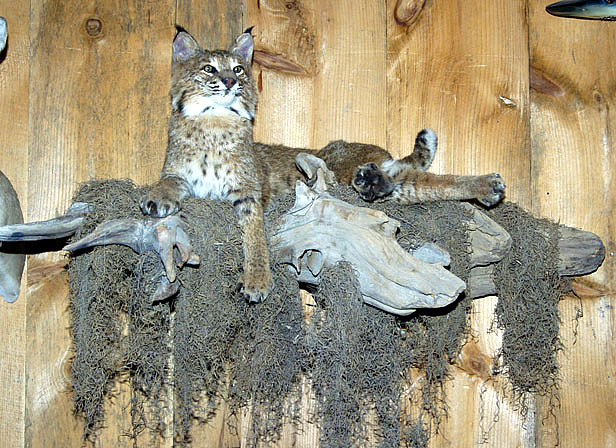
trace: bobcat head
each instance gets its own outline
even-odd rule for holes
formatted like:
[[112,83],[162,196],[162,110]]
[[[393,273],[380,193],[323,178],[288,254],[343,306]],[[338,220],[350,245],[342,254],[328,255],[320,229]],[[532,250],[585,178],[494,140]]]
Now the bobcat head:
[[237,38],[230,51],[219,50],[211,51],[201,49],[193,37],[185,31],[180,31],[175,38],[173,44],[173,59],[171,89],[171,100],[173,112],[188,118],[196,118],[208,116],[224,116],[235,115],[248,120],[254,120],[257,101],[257,93],[256,86],[251,76],[251,67],[253,52],[253,40],[249,29]]

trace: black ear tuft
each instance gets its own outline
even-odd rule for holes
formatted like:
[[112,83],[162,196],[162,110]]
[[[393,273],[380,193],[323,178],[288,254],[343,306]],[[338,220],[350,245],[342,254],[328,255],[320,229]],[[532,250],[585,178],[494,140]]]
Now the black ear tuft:
[[175,24],[176,33],[176,37],[180,32],[184,32],[188,33],[188,32],[185,28],[180,25]]
[[254,29],[255,26],[254,25],[248,28],[244,31],[244,34],[251,34],[253,29]]
[[187,32],[178,28],[178,32],[173,42],[173,49],[172,54],[174,63],[183,62],[195,55],[199,53],[201,50],[198,44],[194,38]]

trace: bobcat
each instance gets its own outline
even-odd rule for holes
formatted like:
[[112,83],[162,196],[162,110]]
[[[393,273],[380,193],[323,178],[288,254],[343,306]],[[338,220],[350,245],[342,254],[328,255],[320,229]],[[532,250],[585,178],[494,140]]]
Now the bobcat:
[[[243,272],[239,285],[241,294],[250,302],[261,302],[273,287],[263,223],[263,209],[272,198],[293,188],[297,180],[307,180],[305,175],[296,168],[296,156],[310,150],[253,143],[253,123],[257,102],[257,89],[251,74],[253,42],[249,29],[237,38],[230,51],[201,49],[193,37],[181,30],[173,41],[172,76],[170,92],[172,111],[169,126],[168,148],[160,179],[141,200],[141,208],[148,215],[163,217],[177,212],[184,197],[191,195],[231,202],[242,229],[244,258]],[[394,160],[387,151],[377,146],[336,141],[313,153],[323,160],[339,181],[352,185],[366,202],[387,197],[405,204],[440,199],[477,199],[488,206],[500,201],[504,191],[502,179],[496,174],[484,176],[456,176],[425,173],[433,159],[437,144],[435,132],[424,129],[417,137],[413,153],[404,159]]]

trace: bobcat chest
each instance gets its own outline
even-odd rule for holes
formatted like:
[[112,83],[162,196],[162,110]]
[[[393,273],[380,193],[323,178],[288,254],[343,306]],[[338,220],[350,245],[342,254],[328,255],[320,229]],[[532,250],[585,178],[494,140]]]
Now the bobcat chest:
[[226,200],[231,191],[234,189],[238,181],[235,173],[234,164],[229,156],[224,154],[221,150],[206,151],[201,157],[191,160],[186,168],[187,172],[186,177],[192,188],[194,196],[202,198],[207,198],[217,200]]
[[227,200],[229,195],[241,181],[238,177],[238,168],[242,153],[251,134],[246,134],[245,126],[242,120],[225,117],[208,116],[193,120],[187,120],[182,117],[172,123],[172,131],[170,135],[170,146],[173,156],[169,156],[170,162],[168,166],[190,185],[192,196],[217,200]]

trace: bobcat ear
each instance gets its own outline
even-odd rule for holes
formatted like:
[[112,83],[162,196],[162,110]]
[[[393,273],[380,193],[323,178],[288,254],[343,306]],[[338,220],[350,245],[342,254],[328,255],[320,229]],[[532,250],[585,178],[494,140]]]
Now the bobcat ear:
[[254,44],[251,34],[252,27],[247,29],[244,33],[237,37],[234,44],[233,48],[231,49],[231,53],[239,56],[245,61],[251,65],[253,56]]
[[174,63],[183,62],[195,55],[200,51],[199,45],[191,35],[184,31],[180,31],[176,36],[173,42],[173,46],[172,57]]

